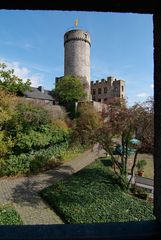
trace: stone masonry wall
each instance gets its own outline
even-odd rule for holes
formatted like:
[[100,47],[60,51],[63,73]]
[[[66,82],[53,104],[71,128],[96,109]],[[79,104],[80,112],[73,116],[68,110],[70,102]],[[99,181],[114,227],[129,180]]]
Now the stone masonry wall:
[[75,29],[77,30],[72,30],[65,33],[64,38],[64,75],[71,75],[77,77],[81,79],[86,91],[87,95],[87,99],[89,99],[90,95],[90,37],[89,33],[83,30],[79,30]]
[[113,77],[108,77],[106,81],[106,79],[103,79],[100,81],[97,80],[95,84],[92,80],[91,85],[92,100],[100,102],[105,102],[112,98],[118,98],[125,99],[125,81],[123,80],[118,80]]

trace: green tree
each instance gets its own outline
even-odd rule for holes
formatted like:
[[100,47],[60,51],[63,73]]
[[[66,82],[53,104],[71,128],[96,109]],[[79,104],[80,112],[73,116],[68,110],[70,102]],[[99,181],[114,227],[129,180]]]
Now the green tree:
[[76,107],[75,103],[81,100],[86,96],[83,85],[79,79],[73,76],[64,76],[64,77],[60,79],[56,85],[56,87],[54,90],[54,94],[59,100],[60,104],[64,106],[66,109],[70,118],[72,119],[76,117]]
[[17,98],[14,94],[8,93],[7,94],[4,90],[0,89],[0,167],[4,159],[1,158],[4,158],[9,154],[12,149],[14,145],[14,141],[12,139],[10,135],[11,134],[6,131],[6,125],[12,119],[15,112],[15,107],[17,102]]
[[51,115],[49,114],[49,110],[34,102],[27,101],[15,96],[16,94],[11,93],[7,91],[0,89],[0,176],[7,175],[22,173],[26,173],[34,170],[38,171],[41,169],[51,166],[55,166],[54,164],[60,162],[61,153],[67,150],[70,136],[70,131],[66,125],[63,126],[63,122],[59,122],[55,124],[55,120],[53,120]]
[[0,88],[9,92],[16,93],[17,95],[22,94],[27,90],[30,90],[31,81],[28,79],[24,82],[21,78],[17,77],[14,73],[14,69],[7,69],[7,68],[6,64],[2,63],[0,63]]
[[79,79],[73,76],[64,76],[64,77],[60,79],[56,85],[55,92],[58,96],[61,102],[66,103],[76,102],[80,100],[81,100],[81,98],[85,97],[85,94],[83,86]]
[[91,104],[92,103],[86,102],[88,103],[81,103],[80,107],[78,109],[79,117],[76,118],[74,122],[73,133],[73,137],[74,141],[78,140],[81,144],[90,145],[95,143],[95,135],[96,131],[102,124],[102,119],[100,113],[97,112]]
[[[152,152],[153,146],[153,137],[154,133],[153,122],[153,116],[154,114],[152,105],[150,108],[150,102],[148,101],[142,104],[136,104],[135,106],[128,108],[124,105],[118,107],[115,105],[109,105],[107,110],[104,114],[104,122],[102,127],[98,130],[97,135],[97,140],[102,148],[110,155],[112,160],[114,164],[116,174],[118,174],[122,183],[127,187],[129,187],[131,179],[134,174],[134,170],[136,166],[137,157],[140,152],[144,150],[151,150]],[[129,182],[123,181],[127,179],[128,169],[128,165],[129,155],[133,152],[134,156],[132,166],[130,170],[131,174],[131,178]],[[136,137],[139,139],[138,144],[134,144],[131,140]]]

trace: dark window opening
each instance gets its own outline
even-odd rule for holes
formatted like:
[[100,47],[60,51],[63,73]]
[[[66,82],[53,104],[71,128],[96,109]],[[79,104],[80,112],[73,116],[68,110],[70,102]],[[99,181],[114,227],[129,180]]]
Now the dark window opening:
[[107,87],[104,87],[104,93],[107,93]]
[[101,94],[101,88],[98,88],[98,94]]

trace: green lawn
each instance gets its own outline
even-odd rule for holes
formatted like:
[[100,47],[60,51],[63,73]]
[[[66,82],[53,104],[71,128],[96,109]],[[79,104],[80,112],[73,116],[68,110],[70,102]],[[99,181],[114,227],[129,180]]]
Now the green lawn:
[[79,172],[74,174],[63,181],[59,182],[48,188],[40,192],[41,196],[57,211],[64,221],[66,223],[92,223],[115,222],[137,221],[146,220],[150,220],[155,219],[153,215],[153,205],[150,203],[132,196],[127,193],[122,191],[118,185],[114,174],[110,165],[110,160],[97,160],[97,161]]
[[16,225],[23,224],[23,223],[20,217],[13,207],[11,206],[5,205],[7,206],[0,206],[0,225]]

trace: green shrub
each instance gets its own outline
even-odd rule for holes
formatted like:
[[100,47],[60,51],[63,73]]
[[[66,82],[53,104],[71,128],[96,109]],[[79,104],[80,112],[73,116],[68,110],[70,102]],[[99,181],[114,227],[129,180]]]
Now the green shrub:
[[147,164],[146,160],[138,160],[137,164],[136,165],[136,166],[138,170],[139,171],[143,171],[144,168]]
[[79,117],[76,118],[74,122],[73,132],[72,135],[74,143],[76,141],[77,141],[81,144],[90,144],[88,145],[95,143],[96,139],[95,140],[96,134],[96,132],[98,129],[102,124],[102,119],[100,113],[97,112],[91,103],[81,103],[80,106],[78,104],[78,111]]
[[[59,122],[53,123],[51,115],[49,114],[49,110],[40,105],[33,102],[26,102],[21,99],[19,100],[10,94],[0,90],[0,159],[0,176],[7,175],[27,174],[31,172],[38,172],[42,169],[47,169],[52,166],[57,165],[62,159],[64,152],[68,149],[71,133],[71,131],[63,121]],[[15,104],[12,103],[15,101]]]
[[4,130],[0,130],[0,158],[3,157],[7,156],[11,153],[12,149],[13,148],[15,143],[14,142],[8,135],[7,137],[7,132]]
[[7,93],[0,88],[0,158],[4,158],[8,156],[10,152],[11,152],[14,145],[14,141],[12,139],[10,135],[10,132],[6,131],[6,125],[10,122],[14,115],[15,111],[15,106],[17,102],[17,98],[12,94]]
[[133,194],[133,195],[141,199],[147,200],[148,197],[148,193],[142,188],[137,186],[133,186],[133,188],[132,186],[130,190]]
[[39,172],[43,169],[44,170],[50,169],[50,167],[52,167],[60,165],[62,163],[62,159],[61,156],[62,152],[63,152],[67,151],[68,147],[68,143],[66,142],[59,144],[52,146],[51,146],[47,149],[43,149],[34,153],[33,152],[33,157],[31,162],[30,163],[30,172],[34,173],[38,173]]
[[70,131],[71,130],[58,127],[52,124],[50,125],[43,125],[41,129],[41,131],[36,131],[32,129],[29,131],[25,133],[21,132],[17,134],[16,141],[13,151],[17,154],[19,154],[22,152],[30,152],[33,150],[37,150],[48,147],[51,145],[52,145],[64,142],[69,141],[70,133]]
[[127,189],[128,179],[126,175],[116,175],[115,178],[117,182],[117,183],[120,187],[121,188],[124,190],[126,190]]
[[15,146],[15,151],[18,152],[28,152],[35,149],[36,150],[43,148],[46,146],[48,146],[50,143],[52,138],[52,134],[47,134],[45,133],[32,130],[26,134],[27,133],[21,133],[17,135],[17,144]]
[[30,164],[29,155],[25,154],[21,154],[17,156],[16,155],[12,155],[7,159],[3,160],[3,164],[0,169],[0,176],[4,176],[5,175],[9,176],[10,175],[25,174],[29,172],[30,170]]
[[41,126],[44,125],[51,123],[51,118],[47,110],[40,105],[34,102],[28,103],[30,102],[22,102],[18,104],[17,103],[16,110],[17,111],[16,118],[16,122],[23,126],[24,130],[33,129],[37,130],[41,129]]
[[69,149],[61,152],[61,157],[62,161],[66,161],[71,160],[79,155],[79,154],[84,152],[87,147],[78,143],[77,145],[74,144],[69,147]]
[[23,223],[19,215],[18,214],[12,206],[7,206],[8,205],[4,206],[0,206],[0,225],[16,225],[23,224]]
[[46,149],[42,149],[38,151],[33,151],[30,153],[25,153],[27,154],[22,153],[18,155],[12,155],[7,159],[0,159],[0,176],[8,175],[15,175],[22,174],[37,173],[41,171],[41,170],[45,170],[55,166],[60,165],[61,162],[62,164],[62,156],[61,158],[62,153],[63,153],[68,150],[69,144],[68,146],[68,142],[65,142],[51,146]]

